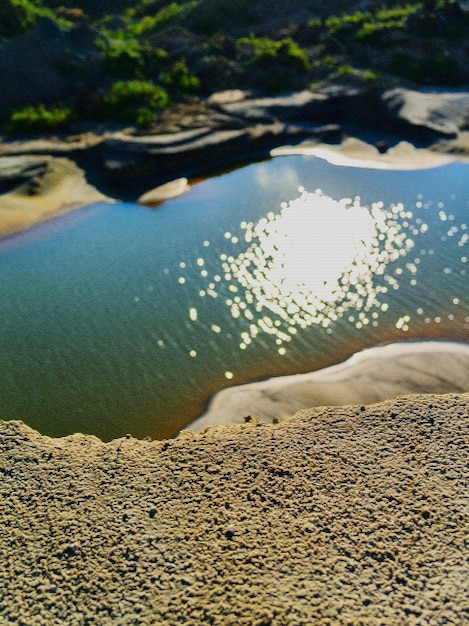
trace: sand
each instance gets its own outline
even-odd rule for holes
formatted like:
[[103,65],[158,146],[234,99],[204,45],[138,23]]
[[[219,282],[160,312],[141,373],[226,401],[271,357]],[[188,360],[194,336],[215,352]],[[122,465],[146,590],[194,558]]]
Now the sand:
[[[109,202],[114,201],[98,191],[86,181],[84,173],[73,161],[67,158],[56,158],[48,156],[28,156],[27,159],[31,166],[35,163],[43,170],[42,174],[20,185],[11,191],[0,195],[0,237],[23,231],[36,225],[47,221],[81,207],[97,202],[104,201]],[[6,167],[9,163],[13,168],[15,159],[20,159],[24,161],[25,157],[12,157],[1,157],[1,166]]]
[[442,166],[455,161],[456,156],[441,151],[437,152],[429,149],[420,149],[408,142],[402,141],[395,146],[390,148],[384,153],[380,153],[376,147],[356,138],[350,137],[338,145],[316,144],[305,142],[296,146],[285,146],[277,148],[271,151],[271,156],[282,156],[295,154],[315,156],[335,165],[370,169],[391,170],[409,170],[430,169]]
[[463,343],[436,341],[402,342],[379,346],[359,352],[347,360],[330,367],[308,373],[276,377],[262,381],[229,387],[217,393],[211,401],[205,413],[188,426],[198,433],[213,424],[241,424],[244,416],[249,414],[264,422],[283,419],[302,409],[317,406],[328,406],[354,404],[371,404],[401,395],[429,393],[439,394],[469,392],[469,345]]
[[43,437],[17,421],[0,423],[1,518],[0,551],[0,614],[2,623],[32,626],[111,624],[261,625],[412,624],[466,624],[469,620],[469,395],[410,396],[376,405],[309,409],[276,426],[253,422],[237,427],[217,427],[200,436],[188,433],[175,440],[152,442],[125,438],[108,443],[80,435],[55,440]]
[[141,195],[136,201],[139,204],[150,206],[150,207],[158,205],[166,200],[176,197],[183,194],[191,188],[186,177],[181,177],[159,186]]

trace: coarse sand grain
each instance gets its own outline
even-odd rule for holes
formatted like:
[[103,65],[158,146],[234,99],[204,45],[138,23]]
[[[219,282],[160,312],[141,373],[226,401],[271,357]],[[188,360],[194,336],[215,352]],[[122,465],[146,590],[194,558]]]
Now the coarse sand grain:
[[277,425],[260,424],[254,420],[239,426],[212,428],[199,435],[187,431],[174,440],[152,442],[123,438],[106,444],[91,436],[75,435],[60,439],[45,438],[18,421],[0,422],[0,496],[1,518],[0,549],[0,623],[24,625],[180,624],[253,625],[420,624],[469,624],[469,394],[408,396],[374,405],[307,409]]

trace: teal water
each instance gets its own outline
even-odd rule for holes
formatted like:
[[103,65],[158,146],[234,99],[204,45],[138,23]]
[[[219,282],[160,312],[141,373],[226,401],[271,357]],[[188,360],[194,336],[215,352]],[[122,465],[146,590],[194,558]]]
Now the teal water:
[[131,204],[94,205],[0,242],[0,419],[21,419],[44,434],[60,436],[79,431],[94,434],[106,440],[123,435],[162,437],[172,435],[202,412],[210,395],[225,386],[268,376],[314,370],[338,362],[356,351],[385,341],[433,338],[469,339],[468,217],[469,205],[469,165],[457,163],[435,169],[407,172],[368,170],[335,166],[313,157],[289,156],[253,164],[194,185],[188,193],[153,210]]

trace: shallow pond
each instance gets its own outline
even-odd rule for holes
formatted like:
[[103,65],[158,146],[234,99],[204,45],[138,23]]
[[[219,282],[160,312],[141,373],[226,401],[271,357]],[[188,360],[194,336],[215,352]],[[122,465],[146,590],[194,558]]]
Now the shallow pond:
[[188,193],[153,210],[131,204],[94,205],[0,242],[0,394],[0,419],[21,419],[44,434],[59,436],[78,431],[109,439],[124,435],[160,437],[172,435],[202,412],[211,394],[228,385],[269,376],[314,370],[336,363],[360,349],[388,341],[438,337],[469,341],[469,228],[469,166],[459,163],[422,171],[380,171],[335,166],[314,157],[290,156],[253,164],[194,185]]

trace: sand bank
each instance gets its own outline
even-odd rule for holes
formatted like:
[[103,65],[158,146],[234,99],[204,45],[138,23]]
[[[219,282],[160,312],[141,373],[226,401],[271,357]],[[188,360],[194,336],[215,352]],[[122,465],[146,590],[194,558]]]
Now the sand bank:
[[469,394],[407,397],[366,407],[354,406],[306,410],[277,426],[250,423],[242,426],[216,428],[203,435],[188,434],[167,442],[139,441],[129,438],[106,443],[79,435],[56,440],[43,437],[18,422],[0,422],[1,519],[0,548],[0,613],[3,621],[20,625],[155,624],[277,626],[355,624],[466,624],[469,619],[469,511],[467,498],[469,441]]
[[164,201],[181,195],[190,189],[190,186],[186,177],[179,178],[159,186],[145,193],[138,198],[136,202],[139,204],[145,205],[152,207],[162,203]]
[[374,146],[356,138],[351,137],[346,139],[339,145],[316,144],[307,142],[294,146],[285,146],[277,148],[271,151],[271,156],[282,156],[295,154],[315,156],[323,159],[334,165],[372,169],[395,170],[410,170],[429,169],[442,166],[454,161],[456,157],[441,152],[437,152],[427,149],[420,149],[408,142],[402,141],[395,146],[382,153]]
[[391,344],[366,350],[337,365],[310,373],[272,378],[264,381],[231,387],[223,390],[214,396],[205,414],[190,424],[189,429],[199,432],[214,424],[240,424],[245,415],[251,415],[265,422],[284,419],[301,409],[317,406],[330,406],[360,403],[369,404],[406,394],[469,392],[469,345],[450,342],[429,341]]
[[4,171],[8,169],[12,171],[18,168],[36,172],[34,176],[29,177],[25,174],[25,181],[11,191],[0,195],[0,237],[25,230],[35,225],[52,219],[75,209],[96,202],[113,200],[98,191],[91,185],[86,182],[84,172],[72,160],[65,158],[55,158],[47,156],[29,156],[25,157],[5,156],[0,158],[0,166]]

